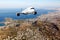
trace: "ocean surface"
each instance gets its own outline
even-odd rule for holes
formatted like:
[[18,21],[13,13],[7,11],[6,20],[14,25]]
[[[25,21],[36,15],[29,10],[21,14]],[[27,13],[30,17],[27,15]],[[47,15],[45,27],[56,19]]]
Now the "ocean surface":
[[[43,14],[48,14],[50,12],[54,12],[56,10],[52,10],[42,9],[36,9],[37,13],[37,15],[31,14],[26,15],[22,14],[20,16],[16,16],[17,11],[18,12],[22,12],[20,11],[25,10],[23,9],[21,10],[20,8],[18,9],[0,9],[0,22],[4,21],[6,17],[7,18],[11,18],[16,20],[20,19],[18,20],[22,19],[26,19],[35,18]],[[4,25],[0,23],[0,26]]]

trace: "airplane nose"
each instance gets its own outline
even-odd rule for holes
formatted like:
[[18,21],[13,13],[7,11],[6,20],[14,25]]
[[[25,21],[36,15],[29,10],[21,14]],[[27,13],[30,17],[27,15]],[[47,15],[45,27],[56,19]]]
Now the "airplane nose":
[[18,16],[20,16],[20,13],[15,14]]

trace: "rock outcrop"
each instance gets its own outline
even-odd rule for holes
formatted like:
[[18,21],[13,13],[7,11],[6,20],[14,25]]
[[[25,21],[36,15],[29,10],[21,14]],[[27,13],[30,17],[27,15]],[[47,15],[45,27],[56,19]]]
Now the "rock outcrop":
[[36,19],[32,20],[34,19],[30,20],[32,19],[28,20],[24,21],[26,20],[22,21],[24,20],[15,20],[17,21],[13,20],[14,21],[10,23],[12,24],[9,24],[1,28],[0,29],[0,40],[60,40],[60,12],[58,10],[57,12],[53,12],[45,15],[40,16]]

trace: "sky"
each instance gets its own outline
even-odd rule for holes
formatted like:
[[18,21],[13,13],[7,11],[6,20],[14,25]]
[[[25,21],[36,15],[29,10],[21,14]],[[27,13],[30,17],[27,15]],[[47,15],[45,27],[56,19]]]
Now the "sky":
[[30,7],[30,6],[35,7],[41,8],[46,7],[60,7],[60,0],[0,0],[0,8],[19,8]]

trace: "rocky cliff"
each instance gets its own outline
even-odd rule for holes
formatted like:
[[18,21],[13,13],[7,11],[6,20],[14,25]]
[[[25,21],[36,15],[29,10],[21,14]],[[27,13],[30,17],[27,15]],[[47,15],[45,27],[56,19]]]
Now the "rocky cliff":
[[60,40],[60,12],[58,10],[57,12],[53,12],[48,14],[42,15],[36,18],[38,19],[34,20],[33,22],[31,18],[28,22],[28,19],[27,21],[23,20],[13,20],[13,22],[12,22],[9,24],[8,24],[5,26],[1,28],[0,29],[0,40]]

